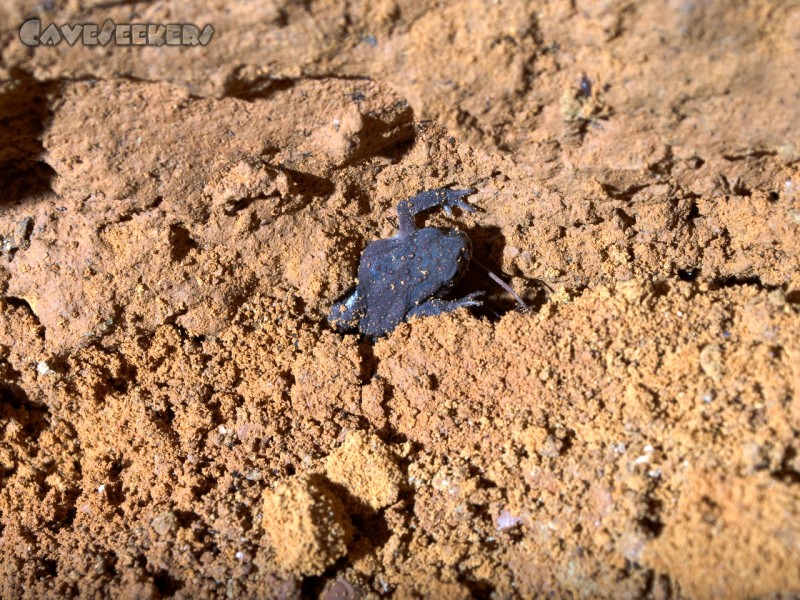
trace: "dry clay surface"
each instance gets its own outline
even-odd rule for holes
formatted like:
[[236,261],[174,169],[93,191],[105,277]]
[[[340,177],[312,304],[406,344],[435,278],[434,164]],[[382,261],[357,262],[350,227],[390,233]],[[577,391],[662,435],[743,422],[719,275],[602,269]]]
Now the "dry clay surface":
[[[356,2],[108,3],[75,1],[62,3],[7,2],[0,9],[0,574],[1,597],[528,598],[787,598],[800,593],[800,9],[796,2]],[[324,314],[354,283],[359,255],[369,241],[396,232],[395,203],[419,190],[443,186],[474,187],[475,213],[431,214],[427,223],[468,231],[476,259],[504,278],[531,307],[524,312],[479,269],[470,270],[455,293],[486,290],[484,308],[402,323],[390,336],[374,341],[331,331]],[[15,30],[30,15],[48,22],[189,22],[215,25],[216,35],[206,48],[23,47]]]

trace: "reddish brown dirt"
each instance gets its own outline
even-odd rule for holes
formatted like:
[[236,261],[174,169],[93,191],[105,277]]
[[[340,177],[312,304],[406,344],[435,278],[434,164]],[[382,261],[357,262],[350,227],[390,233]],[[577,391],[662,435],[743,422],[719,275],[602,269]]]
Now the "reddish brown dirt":
[[[791,598],[800,595],[800,7],[792,1],[504,2],[250,2],[38,3],[17,0],[0,6],[0,571],[1,597],[529,598]],[[475,214],[431,215],[429,223],[463,228],[472,237],[476,258],[504,277],[532,307],[524,313],[477,268],[468,273],[457,293],[487,289],[485,309],[414,320],[376,343],[331,331],[324,314],[352,284],[365,243],[395,233],[395,203],[418,190],[442,186],[475,187]],[[24,47],[16,30],[32,14],[46,23],[191,22],[217,28],[206,48]]]

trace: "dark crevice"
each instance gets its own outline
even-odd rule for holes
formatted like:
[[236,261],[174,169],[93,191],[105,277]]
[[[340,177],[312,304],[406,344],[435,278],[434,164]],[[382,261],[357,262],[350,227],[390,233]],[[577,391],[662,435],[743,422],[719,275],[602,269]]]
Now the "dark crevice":
[[36,578],[55,578],[58,574],[58,565],[56,560],[52,559],[42,559],[39,563],[36,573]]
[[700,212],[699,213],[699,208],[696,202],[692,202],[689,212],[687,215],[687,219],[691,224],[696,219],[702,216]]
[[167,571],[162,569],[153,574],[153,582],[156,588],[162,597],[172,597],[183,587],[183,583],[179,580],[171,576]]
[[190,237],[190,232],[182,224],[174,224],[169,227],[169,235],[170,253],[171,259],[175,262],[182,262],[191,251],[199,247],[196,241]]
[[468,578],[464,578],[459,581],[468,588],[472,597],[478,599],[487,598],[492,598],[495,590],[495,585],[487,580],[473,580]]
[[412,148],[417,136],[417,131],[413,121],[413,111],[409,105],[404,105],[403,110],[390,123],[368,115],[362,115],[363,126],[359,134],[362,141],[340,168],[351,166],[368,158],[381,157],[399,162]]
[[0,136],[5,142],[0,148],[0,180],[5,182],[0,200],[0,204],[20,204],[35,200],[52,192],[51,183],[56,173],[44,160],[45,150],[42,143],[42,137],[52,119],[52,112],[50,108],[51,96],[57,93],[60,84],[53,82],[41,82],[29,73],[19,69],[12,69],[9,79],[12,83],[0,93]]
[[649,167],[649,169],[653,174],[668,176],[670,175],[674,166],[674,153],[671,146],[667,146],[666,149],[664,158]]
[[719,289],[742,286],[753,286],[762,290],[771,291],[782,287],[778,285],[767,285],[763,284],[759,276],[727,276],[713,279],[710,283],[710,289]]
[[131,6],[142,3],[142,0],[118,0],[97,4],[92,7],[98,9],[107,9],[124,6]]
[[652,283],[650,288],[652,293],[652,298],[658,298],[666,296],[669,292],[671,288],[668,281],[658,281]]
[[722,158],[728,161],[733,162],[753,158],[757,159],[767,157],[773,157],[778,155],[778,151],[759,150],[748,152],[738,154],[723,154]]
[[326,178],[311,174],[286,168],[280,167],[287,174],[289,185],[289,194],[293,197],[300,197],[304,199],[302,202],[294,203],[284,211],[284,214],[295,214],[307,206],[311,199],[315,197],[330,197],[335,191],[335,185],[331,179]]
[[373,345],[366,340],[363,340],[358,346],[358,353],[361,359],[361,361],[359,377],[363,383],[369,382],[377,372],[379,361],[374,352]]
[[652,538],[656,538],[660,536],[664,530],[665,524],[658,517],[659,502],[652,499],[648,499],[648,514],[638,519],[638,523],[642,530]]
[[[247,80],[242,77],[242,66],[228,76],[223,86],[222,97],[234,98],[248,101],[263,100],[278,92],[287,90],[304,81],[325,80],[354,81],[371,81],[371,77],[363,76],[349,76],[338,74],[328,74],[306,75],[295,78],[286,78],[267,76],[259,77],[252,80]],[[360,98],[353,98],[355,102]]]
[[781,466],[770,474],[772,478],[787,484],[796,484],[800,483],[800,473],[795,466],[797,459],[798,453],[796,449],[790,446],[785,449],[784,454],[781,460]]
[[[49,415],[46,405],[31,400],[25,390],[17,384],[9,381],[4,381],[0,380],[0,406],[9,408],[14,411],[22,411],[32,418],[28,419],[33,425],[40,419],[46,419]],[[38,426],[30,428],[37,431],[38,438]]]
[[[226,216],[234,216],[241,212],[256,202],[266,200],[273,196],[258,195],[260,196],[243,197],[226,203],[223,211]],[[251,226],[250,231],[253,231],[258,227],[252,228]]]
[[156,209],[163,203],[163,196],[156,196],[153,201],[141,207],[132,209],[111,221],[100,224],[97,228],[98,234],[115,225],[132,221],[134,216]]
[[38,320],[32,308],[27,300],[23,298],[12,296],[5,296],[3,298],[8,305],[14,308],[21,308],[25,310],[33,317]]
[[606,195],[610,198],[627,202],[632,201],[634,195],[640,191],[650,186],[650,184],[633,185],[623,189],[620,189],[610,184],[602,183],[601,188]]
[[635,227],[636,223],[636,217],[630,215],[621,209],[616,209],[615,213],[619,220],[622,226],[623,230],[627,230]]
[[274,78],[268,76],[257,79],[254,81],[246,81],[238,78],[238,74],[233,74],[224,82],[222,97],[227,98],[234,98],[249,101],[268,98],[275,93],[287,90],[295,86],[298,81],[294,79]]

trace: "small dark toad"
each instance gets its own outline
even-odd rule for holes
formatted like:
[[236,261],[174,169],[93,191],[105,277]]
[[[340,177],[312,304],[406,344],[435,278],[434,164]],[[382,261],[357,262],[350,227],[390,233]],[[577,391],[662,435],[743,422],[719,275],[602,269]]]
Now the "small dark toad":
[[470,261],[472,248],[469,237],[461,230],[430,227],[417,228],[414,215],[441,206],[449,213],[453,206],[469,212],[476,210],[461,199],[475,191],[440,188],[420,193],[397,204],[399,232],[394,237],[370,242],[362,254],[359,264],[357,286],[347,297],[333,306],[328,317],[329,322],[338,330],[347,331],[357,330],[368,336],[375,337],[389,333],[400,323],[414,316],[433,316],[462,307],[478,306],[481,302],[476,298],[483,292],[475,292],[457,300],[442,299],[464,273]]

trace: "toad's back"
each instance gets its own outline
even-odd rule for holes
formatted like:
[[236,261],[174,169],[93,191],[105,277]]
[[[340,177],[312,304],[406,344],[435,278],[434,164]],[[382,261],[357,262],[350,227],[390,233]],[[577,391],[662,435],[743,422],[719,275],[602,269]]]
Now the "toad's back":
[[359,289],[363,294],[364,314],[358,327],[363,333],[369,335],[381,335],[387,333],[404,321],[409,310],[429,299],[447,293],[464,272],[470,259],[471,245],[468,236],[459,230],[443,230],[431,227],[427,227],[403,236],[375,241],[367,245],[361,258],[358,271]]

